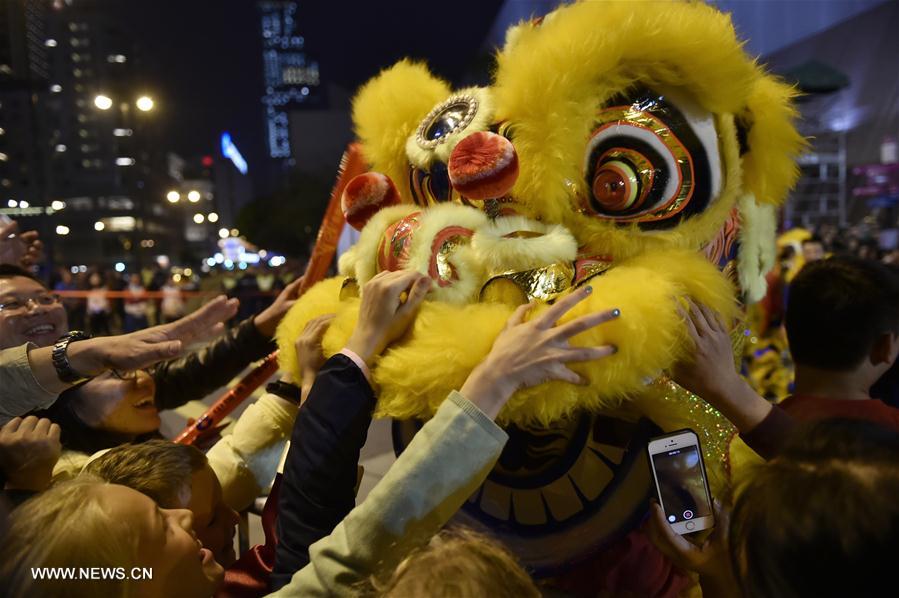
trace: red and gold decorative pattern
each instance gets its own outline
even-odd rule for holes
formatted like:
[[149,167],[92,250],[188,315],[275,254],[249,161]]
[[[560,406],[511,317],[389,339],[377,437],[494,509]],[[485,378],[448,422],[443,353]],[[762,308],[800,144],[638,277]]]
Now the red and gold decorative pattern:
[[420,227],[421,212],[415,212],[389,226],[383,234],[378,249],[378,271],[396,271],[404,268],[408,262],[413,233]]
[[587,256],[579,255],[574,263],[575,267],[574,286],[579,286],[588,280],[607,271],[614,265],[613,258],[607,255],[597,256]]
[[702,249],[709,261],[717,266],[728,279],[738,288],[740,287],[737,266],[737,258],[739,251],[739,232],[740,228],[739,215],[736,208],[734,208],[714,239]]
[[[633,106],[613,106],[599,111],[598,120],[602,124],[593,131],[590,138],[595,138],[606,131],[627,127],[643,133],[656,141],[656,145],[666,149],[677,167],[667,175],[677,177],[674,193],[648,206],[641,205],[652,188],[655,173],[662,165],[653,165],[645,155],[631,148],[617,148],[603,153],[598,160],[592,183],[594,199],[609,212],[596,215],[622,222],[642,222],[671,217],[679,213],[688,203],[694,192],[693,180],[695,176],[692,157],[687,149],[665,122],[648,112],[640,110]],[[627,215],[615,216],[616,212],[630,211]],[[635,213],[642,206],[647,209]]]
[[440,287],[445,287],[451,285],[453,281],[458,280],[458,274],[450,259],[452,255],[460,245],[467,244],[475,231],[459,226],[450,226],[439,231],[435,236],[431,246],[431,254],[428,273],[431,279],[435,280]]

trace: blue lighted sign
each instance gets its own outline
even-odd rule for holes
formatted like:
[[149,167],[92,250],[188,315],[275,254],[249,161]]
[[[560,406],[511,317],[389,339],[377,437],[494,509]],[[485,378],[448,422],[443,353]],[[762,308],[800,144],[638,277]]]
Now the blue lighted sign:
[[232,141],[230,134],[226,132],[221,135],[221,149],[224,156],[230,159],[236,168],[243,174],[247,174],[248,168],[246,161]]

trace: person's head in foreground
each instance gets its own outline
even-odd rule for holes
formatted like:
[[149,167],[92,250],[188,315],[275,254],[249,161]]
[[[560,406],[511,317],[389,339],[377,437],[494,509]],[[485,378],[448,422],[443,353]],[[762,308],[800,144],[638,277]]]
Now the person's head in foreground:
[[869,422],[854,420],[825,420],[808,426],[798,434],[777,458],[760,467],[739,492],[730,522],[730,550],[733,569],[746,598],[770,597],[871,596],[890,594],[895,585],[895,568],[899,557],[899,434]]
[[[223,570],[209,549],[203,547],[193,530],[193,515],[187,509],[163,509],[147,496],[124,486],[109,484],[92,476],[83,476],[56,486],[26,502],[12,513],[8,532],[0,548],[0,586],[9,598],[81,596],[102,597],[164,597],[205,598],[211,596],[223,579]],[[42,579],[33,572],[41,568],[120,568],[121,574],[114,572],[105,579]],[[152,579],[147,579],[146,570],[152,571]]]
[[797,367],[797,380],[804,368],[830,372],[855,372],[869,387],[888,370],[899,354],[899,275],[896,270],[879,263],[847,257],[825,259],[805,266],[791,283],[785,323],[790,350]]
[[119,446],[108,451],[88,464],[84,471],[95,475],[110,483],[124,485],[151,497],[160,507],[170,509],[189,509],[193,514],[193,527],[202,544],[211,550],[219,563],[227,567],[235,561],[234,540],[239,515],[224,503],[221,484],[202,452],[195,447],[164,440],[152,440],[139,444]]
[[124,372],[109,370],[86,382],[68,389],[61,394],[59,399],[42,414],[59,425],[62,432],[61,440],[64,448],[89,454],[135,440],[142,436],[155,434],[162,425],[155,399],[156,387],[154,380],[147,370]]
[[[156,432],[161,423],[155,401],[155,383],[147,371],[118,372],[111,370],[80,385],[66,390],[44,415],[59,425],[62,431],[62,441],[65,448],[90,453],[131,441],[139,436]],[[30,342],[42,347],[53,345],[58,338],[69,331],[69,327],[66,310],[58,298],[28,272],[15,266],[0,265],[0,349],[14,347]]]
[[418,596],[428,596],[432,598],[478,598],[484,596],[495,598],[538,598],[541,594],[530,577],[513,556],[501,545],[488,537],[466,529],[444,531],[432,538],[429,544],[407,557],[385,580],[370,580],[370,585],[359,592],[363,595],[394,598]]
[[64,391],[56,402],[43,412],[43,416],[58,424],[62,431],[61,439],[64,448],[89,454],[126,443],[156,433],[161,425],[161,421],[155,399],[156,388],[154,380],[147,370],[138,370],[127,372],[110,370],[81,384]]

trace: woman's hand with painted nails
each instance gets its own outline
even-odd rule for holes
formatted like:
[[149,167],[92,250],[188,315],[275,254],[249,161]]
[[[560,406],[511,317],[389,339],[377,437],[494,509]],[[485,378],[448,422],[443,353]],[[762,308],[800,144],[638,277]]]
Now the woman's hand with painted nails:
[[525,319],[535,304],[520,306],[511,316],[484,361],[473,370],[460,391],[468,399],[477,405],[493,419],[516,390],[555,380],[581,384],[585,382],[579,375],[567,367],[567,363],[597,360],[608,356],[618,351],[615,346],[581,347],[571,346],[569,340],[574,336],[618,317],[621,311],[616,309],[584,315],[563,324],[556,324],[566,313],[590,295],[592,287],[584,287],[559,300],[539,315],[529,320]]

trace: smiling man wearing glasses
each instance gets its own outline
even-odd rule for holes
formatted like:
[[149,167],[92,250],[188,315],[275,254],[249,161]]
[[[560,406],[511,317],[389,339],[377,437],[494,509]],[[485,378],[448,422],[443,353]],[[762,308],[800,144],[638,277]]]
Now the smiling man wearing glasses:
[[8,348],[31,342],[41,347],[52,345],[60,336],[68,331],[67,314],[58,297],[50,292],[26,271],[14,266],[0,265],[0,348]]
[[[154,385],[152,407],[157,410],[172,409],[192,400],[197,400],[225,385],[251,363],[268,355],[275,347],[272,338],[279,322],[296,299],[301,280],[297,279],[286,287],[267,309],[235,326],[202,349],[153,366],[145,375]],[[59,347],[61,337],[69,334],[68,317],[63,305],[44,285],[27,271],[15,265],[0,264],[0,350],[24,346],[35,347]],[[237,300],[227,300],[228,318],[237,311]],[[118,372],[123,377],[134,377],[133,373]],[[9,402],[3,400],[4,391],[0,387],[0,403]]]

